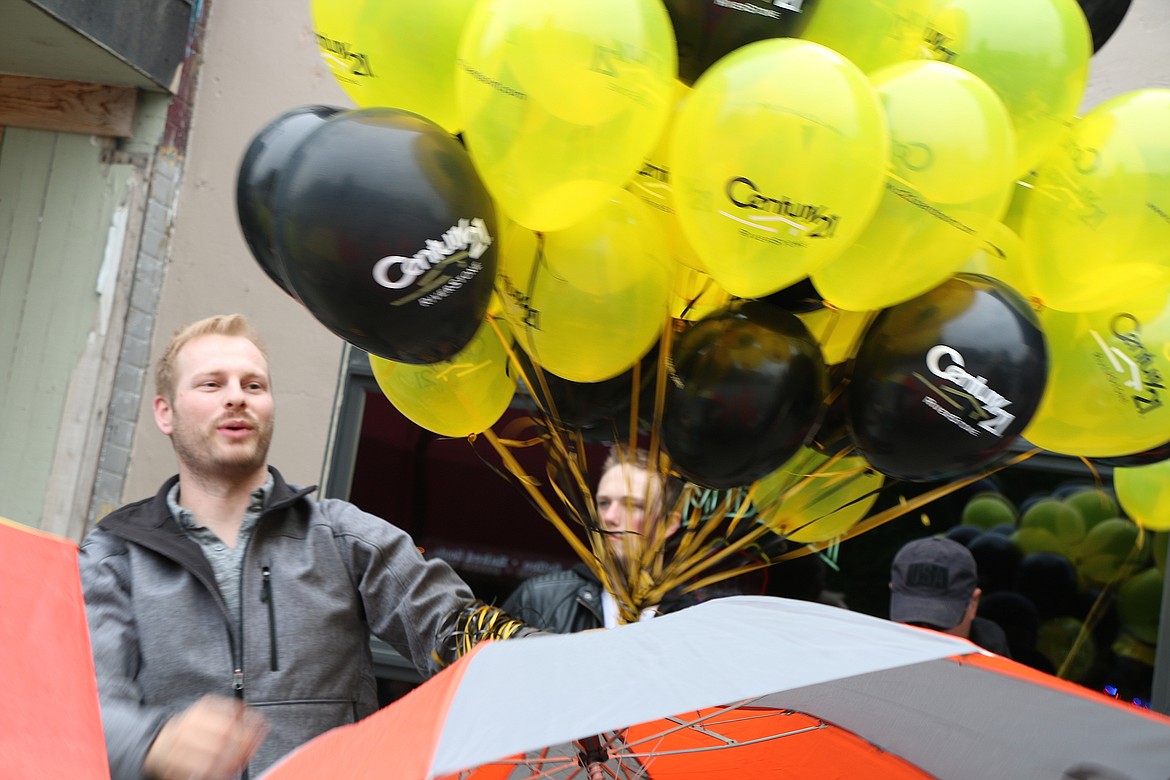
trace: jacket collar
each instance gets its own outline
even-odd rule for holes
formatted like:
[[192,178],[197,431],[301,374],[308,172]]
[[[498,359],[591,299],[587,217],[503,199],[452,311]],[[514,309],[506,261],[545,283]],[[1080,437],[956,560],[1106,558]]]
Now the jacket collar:
[[[166,498],[179,479],[176,474],[166,481],[155,496],[119,509],[99,522],[99,528],[123,539],[164,555],[193,571],[206,574],[210,582],[214,582],[214,576],[208,563],[197,543],[190,539],[171,515]],[[316,486],[296,487],[288,484],[276,468],[269,466],[274,482],[266,514],[290,506],[316,490]]]
[[[680,587],[667,592],[659,606],[661,612],[665,613],[679,610],[697,603],[697,599],[692,593],[684,593]],[[584,562],[575,562],[570,569],[596,588],[600,594],[602,585],[599,579]]]

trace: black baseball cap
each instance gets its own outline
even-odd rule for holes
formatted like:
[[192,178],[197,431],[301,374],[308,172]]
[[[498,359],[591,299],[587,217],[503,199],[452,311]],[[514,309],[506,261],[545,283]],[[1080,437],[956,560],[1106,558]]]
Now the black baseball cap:
[[890,620],[902,623],[922,623],[943,629],[953,628],[962,620],[978,582],[976,561],[968,549],[957,541],[940,537],[932,537],[911,542],[902,547],[894,558],[891,575]]

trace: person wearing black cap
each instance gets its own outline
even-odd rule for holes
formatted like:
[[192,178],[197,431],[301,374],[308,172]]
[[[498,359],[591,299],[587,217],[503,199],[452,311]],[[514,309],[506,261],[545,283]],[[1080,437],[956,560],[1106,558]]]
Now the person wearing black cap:
[[1006,657],[1011,657],[1005,633],[996,623],[976,615],[981,594],[979,587],[976,561],[968,549],[956,541],[940,537],[914,540],[903,546],[895,556],[891,571],[890,620],[928,628],[966,638],[987,650]]

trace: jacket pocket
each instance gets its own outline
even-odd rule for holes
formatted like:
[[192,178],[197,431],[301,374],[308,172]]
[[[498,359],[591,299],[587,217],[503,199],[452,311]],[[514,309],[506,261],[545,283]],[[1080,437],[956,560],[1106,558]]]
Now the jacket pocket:
[[346,699],[314,699],[265,702],[249,702],[269,720],[270,732],[250,764],[253,778],[287,753],[330,729],[355,722],[356,706],[354,701]]

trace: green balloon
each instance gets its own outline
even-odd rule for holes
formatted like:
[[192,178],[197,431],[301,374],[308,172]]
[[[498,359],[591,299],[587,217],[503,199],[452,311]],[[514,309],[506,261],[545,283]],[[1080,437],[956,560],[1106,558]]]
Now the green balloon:
[[1065,503],[1079,511],[1085,522],[1087,528],[1091,528],[1103,520],[1120,516],[1121,511],[1114,497],[1105,491],[1095,488],[1086,488],[1072,493],[1065,498]]
[[1059,499],[1048,497],[1040,500],[1030,506],[1024,513],[1020,520],[1021,531],[1028,529],[1041,529],[1051,534],[1060,546],[1056,551],[1071,556],[1072,549],[1083,540],[1086,534],[1086,523],[1079,511]]
[[1156,568],[1147,568],[1125,581],[1118,590],[1116,606],[1118,621],[1123,628],[1140,640],[1149,644],[1155,644],[1157,639],[1163,587],[1163,573]]
[[983,492],[972,497],[964,507],[961,518],[961,524],[974,526],[985,530],[989,530],[999,525],[1006,524],[1016,525],[1018,518],[1018,512],[1012,501],[1002,494],[994,492]]
[[[1079,682],[1086,678],[1096,662],[1097,649],[1091,634],[1084,631],[1083,621],[1070,617],[1057,617],[1044,622],[1040,626],[1037,634],[1036,649],[1047,658],[1058,672],[1063,669],[1064,673],[1060,676],[1066,679]],[[1086,634],[1078,645],[1077,641],[1082,633]]]
[[1062,554],[1067,554],[1067,549],[1050,530],[1042,528],[1020,528],[1009,537],[1025,555],[1040,552],[1052,552]]
[[1076,547],[1074,558],[1079,575],[1090,584],[1103,585],[1118,579],[1123,579],[1144,566],[1148,560],[1148,544],[1141,545],[1141,532],[1137,525],[1125,518],[1110,518],[1100,522],[1090,529],[1081,543]]

